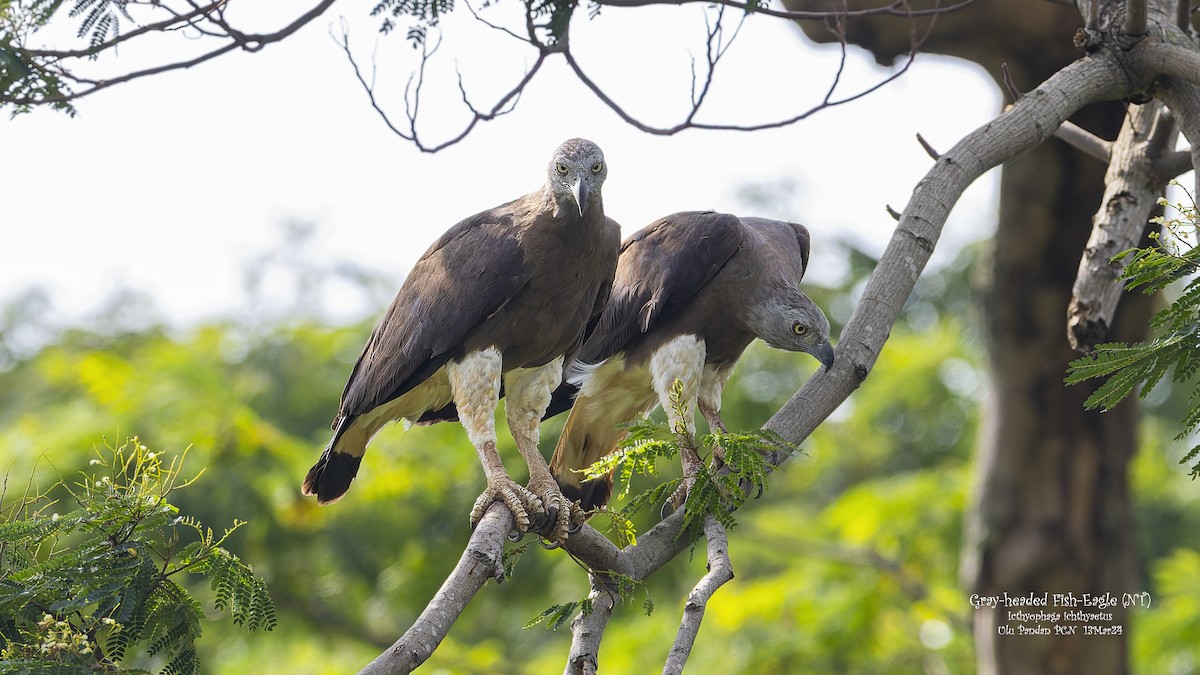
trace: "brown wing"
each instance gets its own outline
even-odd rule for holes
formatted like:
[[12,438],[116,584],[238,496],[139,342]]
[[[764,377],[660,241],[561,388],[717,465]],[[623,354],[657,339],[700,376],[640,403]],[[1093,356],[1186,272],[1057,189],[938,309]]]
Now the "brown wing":
[[741,218],[743,225],[754,229],[783,228],[789,229],[794,233],[796,244],[799,249],[803,272],[807,270],[810,252],[810,234],[806,227],[801,224],[762,218],[751,218]]
[[710,281],[741,246],[744,229],[739,219],[733,215],[710,212],[682,212],[665,217],[634,234],[622,245],[616,276],[609,300],[594,332],[582,348],[579,359],[586,363],[597,363],[636,345],[644,335],[650,332],[658,319],[669,315]]
[[[583,364],[595,364],[634,347],[653,329],[657,321],[667,317],[708,283],[729,260],[742,244],[744,229],[738,217],[712,212],[682,212],[665,217],[638,231],[622,244],[615,277],[608,301],[576,358]],[[554,392],[544,418],[552,417],[572,407],[579,387],[565,381]]]
[[344,388],[338,417],[334,422],[335,429],[343,418],[358,416],[400,396],[428,378],[452,358],[462,356],[462,345],[467,336],[507,303],[530,279],[511,219],[494,209],[460,222],[444,234],[416,264],[381,320],[375,327]]

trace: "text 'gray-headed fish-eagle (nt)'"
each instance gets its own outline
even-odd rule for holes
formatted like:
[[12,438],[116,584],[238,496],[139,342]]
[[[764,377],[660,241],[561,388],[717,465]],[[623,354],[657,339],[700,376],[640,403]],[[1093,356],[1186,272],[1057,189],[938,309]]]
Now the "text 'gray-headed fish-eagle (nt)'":
[[[538,447],[540,421],[562,376],[564,361],[570,362],[605,306],[613,282],[620,241],[620,226],[605,216],[600,192],[608,171],[601,149],[588,140],[570,139],[553,152],[545,185],[533,193],[459,222],[434,243],[413,268],[367,342],[344,388],[331,442],[304,479],[303,492],[324,504],[341,498],[356,475],[368,441],[385,425],[400,418],[416,423],[459,418],[479,456],[488,485],[470,513],[473,527],[493,501],[502,500],[513,513],[518,533],[546,523],[546,537],[561,544],[569,528],[582,521],[578,505],[564,499]],[[508,425],[531,474],[528,489],[513,481],[503,467],[496,446],[494,418],[503,380]]]
[[[548,415],[572,408],[550,466],[566,497],[580,501],[584,511],[604,506],[612,491],[612,476],[586,481],[577,472],[612,452],[627,432],[616,426],[662,404],[673,426],[681,420],[693,434],[696,404],[712,429],[726,430],[719,416],[722,390],[743,351],[756,336],[775,348],[810,353],[829,369],[835,356],[829,340],[829,323],[822,311],[798,288],[809,259],[809,232],[802,225],[758,218],[744,218],[713,212],[683,212],[662,218],[631,236],[622,244],[614,286],[603,314],[578,355],[579,362],[590,364],[572,384],[563,384],[555,393]],[[667,396],[675,380],[681,381],[689,419],[676,420]]]

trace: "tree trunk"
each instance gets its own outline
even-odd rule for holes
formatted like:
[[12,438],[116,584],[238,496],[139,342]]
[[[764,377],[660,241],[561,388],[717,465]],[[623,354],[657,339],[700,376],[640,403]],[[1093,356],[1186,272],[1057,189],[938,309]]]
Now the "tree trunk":
[[[1131,400],[1109,413],[1085,412],[1082,404],[1094,387],[1065,387],[1062,382],[1068,362],[1077,356],[1066,341],[1065,318],[1079,257],[1090,231],[1090,219],[1103,190],[1103,166],[1062,144],[1048,144],[1009,164],[1002,177],[1000,219],[981,304],[988,345],[992,395],[986,406],[974,495],[965,544],[963,575],[973,593],[988,596],[1038,594],[1122,593],[1136,587],[1134,526],[1127,480],[1127,465],[1136,447],[1137,405]],[[1000,634],[1007,617],[1008,608],[977,610],[975,620],[978,673],[1126,673],[1127,651],[1125,637],[1055,636],[1020,636]],[[1120,323],[1146,327],[1149,304],[1141,298],[1126,297],[1118,313]],[[1125,610],[1110,607],[1114,624],[1124,626]]]
[[[1121,594],[1136,587],[1136,552],[1126,466],[1136,447],[1138,409],[1131,400],[1106,415],[1084,412],[1083,403],[1093,387],[1064,387],[1066,364],[1075,356],[1067,341],[1065,319],[1076,270],[1103,192],[1104,164],[1054,140],[1008,164],[1002,172],[999,221],[990,257],[985,262],[981,309],[989,353],[991,395],[987,403],[962,569],[970,593],[992,596],[1055,593]],[[981,2],[939,18],[922,50],[957,56],[979,63],[1000,83],[1000,63],[1006,63],[1018,88],[1030,88],[1082,54],[1070,41],[1082,21],[1077,11],[1042,0]],[[975,633],[978,673],[1054,673],[1121,674],[1128,670],[1126,636],[1082,636],[1032,636],[1000,635],[1008,608],[975,612]],[[885,64],[908,51],[911,25],[904,19],[881,19],[849,24],[846,39],[869,50]],[[1105,138],[1116,137],[1124,107],[1115,104],[1086,108],[1074,121]],[[1124,298],[1116,322],[1145,331],[1150,304],[1140,296]],[[831,33],[821,24],[801,26],[814,41],[830,41]],[[822,9],[820,2],[786,1],[790,9]],[[1113,624],[1124,626],[1125,611],[1112,606]],[[850,0],[850,10],[871,4]],[[1126,330],[1120,339],[1139,339]]]

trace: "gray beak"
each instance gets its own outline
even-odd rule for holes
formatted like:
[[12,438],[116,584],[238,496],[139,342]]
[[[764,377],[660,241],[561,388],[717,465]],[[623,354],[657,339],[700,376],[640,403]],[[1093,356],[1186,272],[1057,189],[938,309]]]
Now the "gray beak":
[[835,358],[834,350],[831,344],[827,342],[822,342],[812,354],[824,365],[826,373],[831,368],[834,362]]
[[589,194],[589,186],[590,182],[585,176],[581,175],[576,178],[575,183],[571,185],[571,191],[577,205],[581,218],[585,211]]

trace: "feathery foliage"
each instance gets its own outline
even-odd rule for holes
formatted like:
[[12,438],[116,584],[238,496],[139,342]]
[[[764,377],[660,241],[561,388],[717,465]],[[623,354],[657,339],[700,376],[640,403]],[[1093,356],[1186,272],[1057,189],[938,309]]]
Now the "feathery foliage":
[[[581,471],[584,480],[601,479],[611,474],[622,486],[615,496],[620,500],[630,495],[631,482],[636,475],[658,476],[657,460],[674,458],[683,447],[694,451],[702,460],[684,500],[684,520],[679,535],[692,539],[700,535],[707,515],[711,514],[728,529],[736,524],[733,514],[751,494],[760,495],[766,488],[770,466],[767,455],[777,452],[794,453],[798,448],[774,432],[761,429],[735,433],[712,432],[701,437],[698,442],[684,421],[692,412],[683,392],[683,383],[676,379],[667,394],[675,423],[657,422],[642,416],[624,425],[627,435],[614,452]],[[665,503],[675,495],[684,480],[671,479],[634,495],[623,509],[599,511],[610,518],[609,534],[620,548],[637,544],[632,516],[648,505]],[[561,628],[577,611],[585,615],[591,612],[592,602],[588,597],[580,600],[551,606],[525,624],[526,629],[544,622],[552,629]],[[607,572],[602,581],[623,601],[639,590],[644,594],[643,610],[647,616],[652,615],[654,603],[643,581]]]
[[[766,488],[769,469],[767,454],[777,452],[793,453],[797,448],[774,432],[758,429],[734,433],[713,432],[695,439],[685,424],[677,422],[672,426],[641,417],[626,426],[628,434],[616,451],[583,471],[585,479],[599,478],[611,472],[622,487],[616,494],[619,499],[629,495],[631,479],[636,475],[658,476],[657,460],[677,456],[680,447],[690,448],[705,462],[701,465],[684,503],[685,512],[683,533],[693,536],[700,534],[706,515],[711,514],[728,529],[736,524],[733,514],[744,502],[749,494],[761,494]],[[682,481],[674,478],[633,496],[625,508],[611,513],[610,532],[621,546],[635,543],[630,517],[649,504],[661,504],[676,491]],[[675,419],[682,420],[692,413],[683,396],[683,384],[676,380],[670,390],[669,399]]]
[[[0,513],[0,671],[37,672],[147,672],[123,666],[139,651],[156,658],[164,675],[188,675],[200,671],[195,642],[200,636],[204,609],[176,579],[184,571],[206,577],[216,594],[216,609],[230,612],[235,623],[251,630],[271,630],[276,624],[275,610],[262,579],[221,545],[243,522],[237,521],[219,536],[168,502],[171,493],[194,482],[181,477],[184,454],[167,461],[134,438],[119,447],[104,446],[75,483],[61,481],[43,493],[23,495]],[[55,509],[68,503],[72,510],[62,514]]]
[[[1140,289],[1147,294],[1155,293],[1175,283],[1183,283],[1180,296],[1153,317],[1151,327],[1158,335],[1150,341],[1132,344],[1113,342],[1096,345],[1096,353],[1071,362],[1066,382],[1071,384],[1102,377],[1108,378],[1085,402],[1086,408],[1108,410],[1139,388],[1139,398],[1144,398],[1171,370],[1173,383],[1188,383],[1200,369],[1200,275],[1200,248],[1192,243],[1200,230],[1200,217],[1193,199],[1189,205],[1174,205],[1180,216],[1170,219],[1157,217],[1151,221],[1162,227],[1155,238],[1156,246],[1131,249],[1120,254],[1114,259],[1126,259],[1127,265],[1121,277],[1126,283],[1126,290]],[[1200,426],[1200,387],[1191,391],[1188,401],[1189,408],[1182,421],[1184,429],[1175,439],[1182,442]],[[1200,475],[1200,443],[1179,461],[1185,464],[1191,462],[1190,475],[1194,478]],[[1166,200],[1159,199],[1160,204],[1167,206]]]

